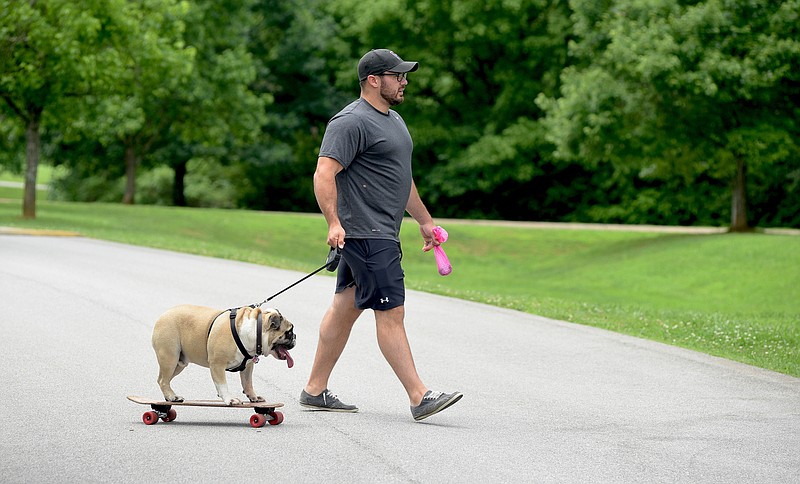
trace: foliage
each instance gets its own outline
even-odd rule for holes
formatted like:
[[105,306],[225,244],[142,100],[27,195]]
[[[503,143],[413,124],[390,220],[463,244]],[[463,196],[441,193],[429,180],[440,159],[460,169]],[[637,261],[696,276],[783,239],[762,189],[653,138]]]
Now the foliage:
[[[420,61],[420,70],[409,77],[406,105],[399,107],[415,140],[415,169],[426,182],[418,184],[421,193],[438,215],[468,214],[473,217],[540,218],[550,207],[543,206],[565,182],[564,178],[543,176],[563,172],[550,166],[549,147],[536,123],[541,111],[532,101],[539,92],[554,93],[566,54],[566,40],[569,13],[564,2],[537,0],[479,2],[472,0],[443,1],[394,1],[391,9],[379,4],[362,11],[354,23],[348,16],[341,35],[354,47],[352,65],[369,49],[379,47],[393,48],[404,58]],[[358,10],[357,1],[339,0],[332,3],[339,14]],[[497,196],[498,192],[507,194],[501,201]]]
[[255,19],[250,34],[251,41],[249,47],[252,56],[260,61],[257,79],[253,87],[256,92],[268,93],[276,99],[266,112],[266,119],[259,138],[242,150],[241,178],[248,181],[237,194],[236,206],[260,209],[294,211],[317,211],[311,183],[311,175],[315,169],[319,145],[328,119],[346,103],[357,95],[355,82],[341,89],[336,85],[337,71],[343,67],[342,54],[347,45],[338,37],[338,27],[326,9],[324,0],[259,0],[253,4],[252,13]]
[[[20,173],[29,126],[20,115],[23,95],[42,115],[37,126],[43,160],[68,167],[53,184],[61,199],[139,201],[148,203],[317,212],[311,181],[317,150],[328,119],[359,93],[354,69],[360,56],[370,48],[387,47],[422,66],[410,76],[405,104],[398,106],[415,140],[414,169],[421,194],[435,216],[535,220],[731,226],[800,226],[800,146],[798,135],[799,1],[755,2],[740,0],[600,0],[443,0],[390,0],[365,4],[354,0],[144,0],[5,2],[0,17],[0,92],[5,100],[0,113],[0,165]],[[136,196],[136,181],[143,170],[146,193]]]
[[[800,41],[796,35],[797,2],[766,3],[705,1],[686,5],[675,0],[639,2],[610,1],[598,6],[597,2],[578,0],[571,2],[576,36],[569,49],[576,63],[563,71],[560,97],[539,96],[537,101],[547,112],[548,139],[556,145],[556,156],[594,166],[608,164],[621,175],[619,183],[632,185],[607,206],[606,214],[616,207],[634,207],[643,201],[642,183],[658,191],[650,202],[646,202],[637,210],[618,210],[614,221],[633,222],[640,216],[657,223],[707,223],[711,214],[688,212],[674,221],[675,205],[681,205],[675,195],[686,192],[685,188],[706,179],[713,191],[693,194],[696,199],[720,208],[722,197],[737,173],[737,164],[756,174],[768,173],[777,165],[800,166],[796,101],[800,88],[796,66],[800,57]],[[766,187],[749,184],[750,192],[761,194]],[[665,190],[677,184],[680,191]],[[786,179],[777,182],[785,186],[790,181]],[[734,186],[734,198],[741,196]]]
[[[134,203],[136,170],[143,162],[147,168],[164,164],[175,168],[174,184],[182,188],[161,202],[185,204],[183,185],[187,163],[195,157],[215,157],[223,160],[237,144],[254,140],[263,121],[263,110],[268,98],[254,94],[248,86],[255,78],[254,60],[246,50],[249,1],[199,2],[188,3],[171,0],[146,2],[141,10],[128,11],[126,17],[133,22],[124,34],[124,43],[117,46],[124,65],[114,91],[91,98],[83,122],[72,135],[77,142],[66,141],[73,169],[85,176],[95,172],[98,157],[110,183],[120,175],[120,167],[124,166],[127,180],[124,201]],[[73,185],[64,180],[67,189]]]
[[[70,113],[60,112],[59,105],[64,99],[83,97],[93,90],[110,84],[115,75],[115,60],[107,48],[106,36],[115,19],[106,16],[106,7],[119,8],[124,2],[120,0],[104,2],[87,1],[83,8],[76,7],[71,1],[55,0],[44,2],[21,2],[2,0],[0,4],[0,96],[5,115],[0,122],[10,135],[9,146],[19,146],[20,131],[25,131],[25,195],[22,214],[29,218],[35,217],[36,197],[35,187],[41,148],[42,126],[48,122],[48,117],[59,115],[70,120]],[[16,128],[9,123],[19,123]]]

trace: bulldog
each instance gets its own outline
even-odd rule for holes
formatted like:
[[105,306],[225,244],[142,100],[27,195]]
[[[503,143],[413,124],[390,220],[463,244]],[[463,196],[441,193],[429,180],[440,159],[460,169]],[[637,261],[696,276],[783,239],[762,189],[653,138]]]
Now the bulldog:
[[[295,337],[292,324],[275,309],[252,308],[248,306],[222,311],[212,308],[189,305],[183,305],[172,308],[161,315],[154,326],[152,341],[159,365],[158,383],[166,401],[181,402],[185,399],[175,394],[169,382],[191,363],[209,368],[219,397],[229,406],[243,403],[228,390],[226,371],[239,371],[243,392],[251,402],[263,402],[264,398],[255,393],[252,381],[253,366],[259,355],[270,355],[286,362],[290,369],[294,364],[288,350],[295,346]],[[257,329],[261,329],[261,334],[257,335]]]

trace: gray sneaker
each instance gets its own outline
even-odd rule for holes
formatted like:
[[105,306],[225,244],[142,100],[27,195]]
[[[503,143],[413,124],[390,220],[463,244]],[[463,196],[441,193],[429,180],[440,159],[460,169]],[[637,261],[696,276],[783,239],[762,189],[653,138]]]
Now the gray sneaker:
[[428,390],[423,398],[419,406],[411,407],[412,416],[418,421],[424,419],[441,411],[452,405],[462,398],[463,395],[459,392],[455,392],[448,394],[440,392],[435,392]]
[[310,395],[304,389],[301,393],[299,403],[302,406],[310,409],[317,410],[340,412],[357,412],[358,408],[353,405],[349,405],[345,404],[338,399],[336,395],[332,394],[327,388],[320,395],[314,396]]

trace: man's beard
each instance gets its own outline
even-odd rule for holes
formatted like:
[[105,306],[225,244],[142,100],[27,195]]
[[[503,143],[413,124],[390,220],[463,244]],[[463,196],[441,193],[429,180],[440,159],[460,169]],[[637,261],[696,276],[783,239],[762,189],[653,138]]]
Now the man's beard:
[[380,94],[383,99],[391,106],[393,106],[403,103],[404,97],[399,97],[399,91],[394,91],[394,96],[390,95],[388,89],[381,89]]

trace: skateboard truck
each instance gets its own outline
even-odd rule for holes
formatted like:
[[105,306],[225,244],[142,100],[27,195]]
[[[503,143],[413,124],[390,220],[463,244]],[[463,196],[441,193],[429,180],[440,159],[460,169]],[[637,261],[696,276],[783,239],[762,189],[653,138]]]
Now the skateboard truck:
[[143,422],[148,425],[156,424],[160,418],[163,422],[172,422],[177,416],[177,412],[168,405],[151,404],[152,411],[143,413]]

